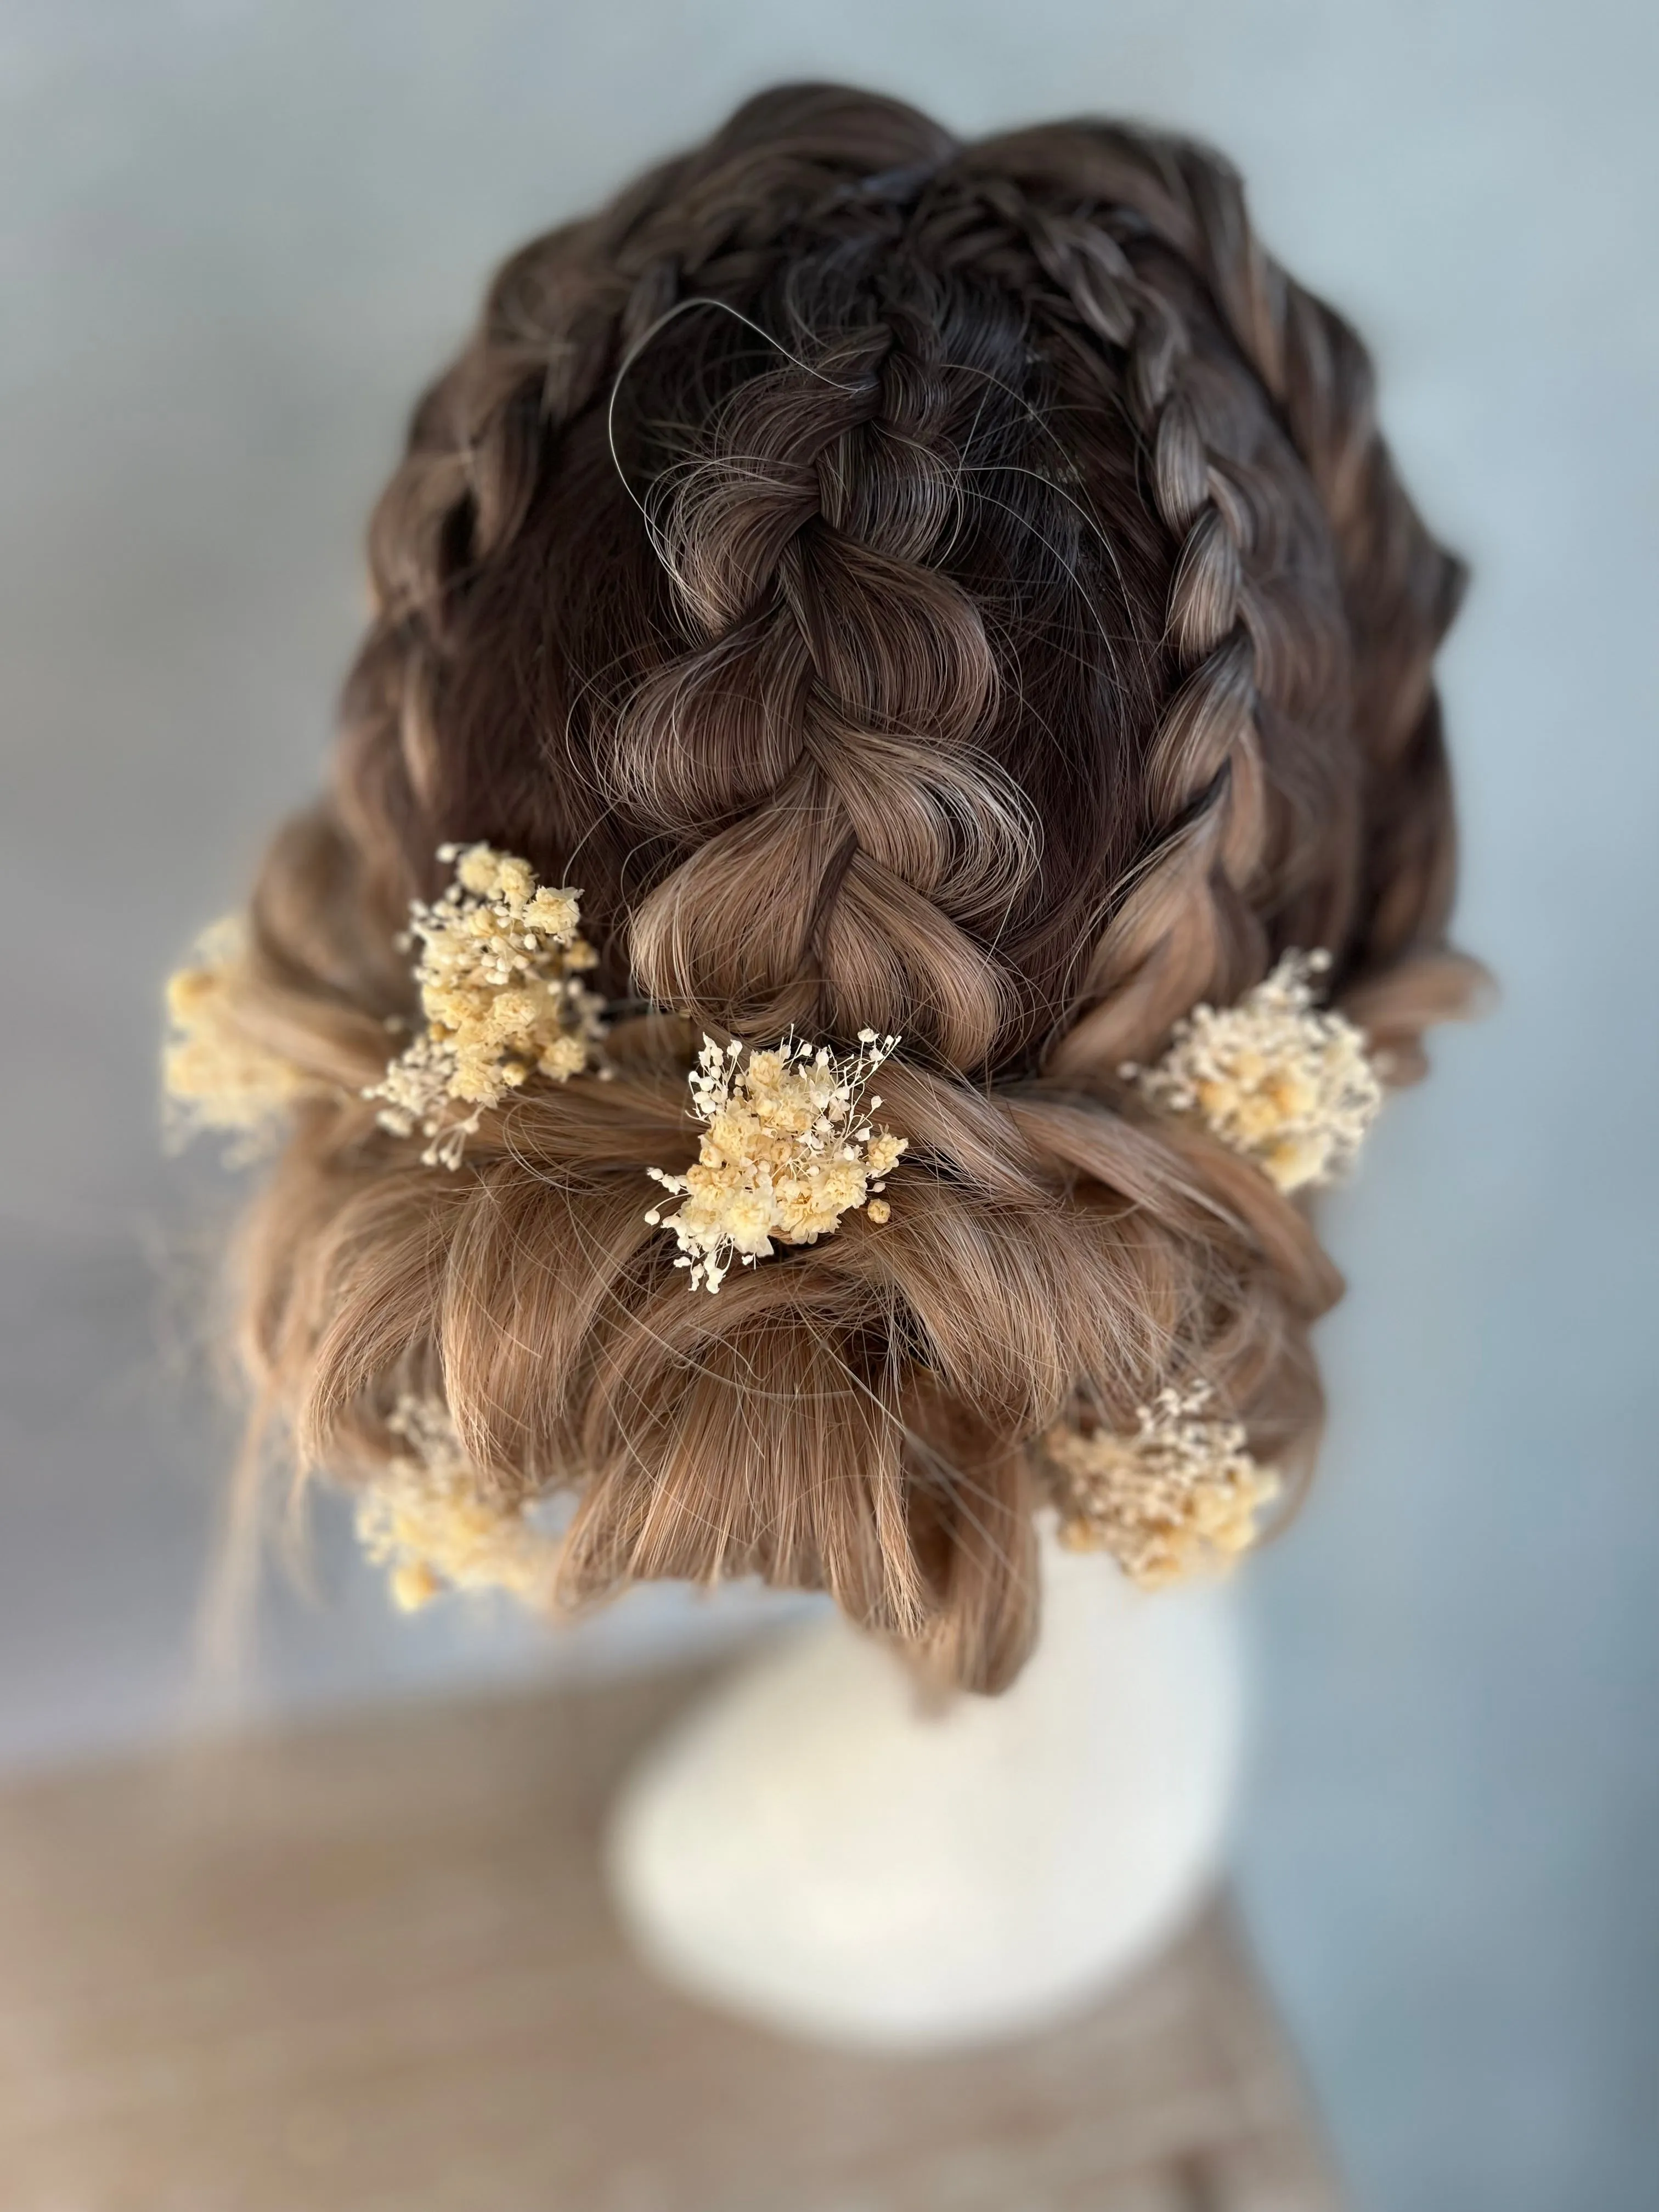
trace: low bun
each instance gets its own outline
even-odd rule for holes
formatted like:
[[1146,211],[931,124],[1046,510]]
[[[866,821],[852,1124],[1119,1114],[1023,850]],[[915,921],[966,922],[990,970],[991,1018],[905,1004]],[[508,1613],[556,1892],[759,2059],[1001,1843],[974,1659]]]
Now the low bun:
[[[349,686],[335,792],[273,846],[230,995],[239,1036],[286,1066],[287,1139],[251,1209],[240,1250],[243,1352],[258,1404],[288,1420],[302,1464],[370,1483],[404,1450],[406,1401],[440,1402],[489,1511],[569,1494],[553,1591],[574,1604],[655,1576],[816,1587],[950,1681],[990,1692],[1016,1674],[1037,1629],[1033,1528],[1051,1431],[1122,1437],[1171,1384],[1200,1389],[1286,1480],[1309,1471],[1321,1410],[1307,1328],[1340,1291],[1303,1205],[1193,1111],[1159,1113],[1133,1077],[1202,1000],[1247,1003],[1310,947],[1389,1080],[1419,1073],[1423,1025],[1460,1009],[1471,972],[1446,946],[1451,817],[1428,664],[1449,611],[1447,559],[1424,533],[1377,442],[1358,341],[1261,254],[1225,165],[1190,147],[1101,125],[960,147],[898,103],[799,87],[753,101],[714,139],[507,264],[464,356],[424,401],[371,538],[379,610]],[[404,931],[409,902],[440,894],[446,851],[472,840],[525,858],[544,884],[574,884],[608,1023],[602,1066],[528,1079],[478,1103],[445,1168],[376,1115],[388,1054],[421,1019]],[[883,1203],[693,1291],[650,1201],[699,1156],[686,1076],[705,1035],[760,1048],[797,1036],[843,1053],[872,1031],[902,1040],[881,1072],[881,1123],[905,1145]]]
[[1253,1170],[1037,1085],[994,1100],[915,1067],[884,1070],[884,1118],[908,1139],[903,1199],[883,1228],[851,1214],[836,1236],[731,1276],[716,1298],[689,1294],[667,1244],[646,1222],[648,1167],[687,1158],[684,1025],[652,1017],[622,1025],[610,1038],[613,1079],[516,1097],[470,1139],[462,1171],[447,1176],[374,1129],[371,1109],[354,1101],[308,1106],[250,1216],[243,1261],[262,1293],[250,1309],[246,1358],[258,1382],[289,1402],[301,1454],[318,1465],[374,1464],[398,1395],[441,1389],[467,1460],[506,1504],[567,1488],[579,1498],[561,1561],[560,1594],[579,1602],[651,1577],[712,1582],[738,1575],[829,1590],[854,1619],[934,1656],[953,1680],[994,1691],[1016,1669],[1036,1630],[1028,1445],[1083,1395],[1100,1419],[1122,1428],[1200,1332],[1210,1375],[1261,1436],[1292,1446],[1307,1429],[1315,1383],[1285,1341],[1334,1296],[1335,1283],[1304,1220]]

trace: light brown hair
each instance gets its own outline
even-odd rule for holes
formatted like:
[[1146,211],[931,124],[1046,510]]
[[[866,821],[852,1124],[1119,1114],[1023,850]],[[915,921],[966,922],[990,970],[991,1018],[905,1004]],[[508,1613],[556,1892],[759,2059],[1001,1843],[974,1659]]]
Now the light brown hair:
[[[811,86],[753,100],[711,139],[506,264],[465,351],[422,400],[370,538],[377,611],[348,686],[333,792],[277,838],[257,887],[249,1027],[317,1079],[242,1240],[243,1350],[260,1410],[290,1424],[303,1462],[350,1477],[385,1461],[399,1392],[441,1394],[480,1480],[501,1497],[576,1492],[562,1579],[573,1599],[665,1575],[817,1586],[955,1682],[994,1691],[1016,1673],[1036,1632],[1031,1439],[1079,1405],[1119,1428],[1171,1376],[1202,1376],[1265,1461],[1305,1472],[1321,1411],[1307,1329],[1340,1288],[1301,1207],[1201,1131],[1147,1115],[1120,1075],[1200,1000],[1233,1000],[1290,947],[1331,949],[1333,992],[1400,1082],[1419,1073],[1424,1024],[1459,1008],[1470,973],[1444,945],[1454,872],[1452,811],[1431,664],[1462,582],[1402,492],[1376,428],[1370,362],[1350,328],[1267,258],[1229,166],[1188,142],[1089,120],[963,144],[906,106]],[[601,986],[619,1008],[611,1081],[532,1085],[489,1115],[453,1175],[380,1129],[361,1091],[385,1069],[389,1020],[412,1012],[407,902],[439,889],[443,841],[486,840],[580,890]],[[685,1072],[700,1030],[770,1042],[790,1029],[844,1046],[865,1026],[904,1037],[882,1078],[883,1121],[909,1140],[882,1228],[863,1216],[697,1296],[647,1221],[649,1168],[690,1160]]]

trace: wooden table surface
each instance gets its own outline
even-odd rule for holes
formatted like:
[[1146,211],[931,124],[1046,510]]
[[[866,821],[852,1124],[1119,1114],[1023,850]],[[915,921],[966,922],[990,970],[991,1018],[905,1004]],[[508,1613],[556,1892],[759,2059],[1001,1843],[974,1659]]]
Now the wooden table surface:
[[0,1792],[0,2205],[5,2212],[1328,2212],[1337,2202],[1294,2069],[1226,1910],[1218,1906],[1133,1985],[1079,2024],[1004,2048],[935,2061],[852,2057],[778,2039],[698,2007],[655,1984],[620,1943],[606,1907],[593,1850],[605,1797],[625,1761],[700,1680],[678,1675],[571,1692],[380,1712],[336,1724],[15,1784]]

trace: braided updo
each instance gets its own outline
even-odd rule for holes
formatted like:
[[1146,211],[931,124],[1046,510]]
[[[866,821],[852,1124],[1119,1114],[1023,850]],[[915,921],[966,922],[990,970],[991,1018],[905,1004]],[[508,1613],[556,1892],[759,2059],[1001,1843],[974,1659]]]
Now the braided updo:
[[[1453,821],[1431,665],[1461,585],[1401,491],[1376,428],[1369,362],[1351,331],[1262,253],[1231,168],[1189,143],[1089,121],[963,145],[908,107],[846,90],[796,87],[751,100],[710,141],[507,263],[466,350],[423,399],[371,535],[376,612],[349,684],[332,795],[277,837],[254,896],[247,1024],[311,1081],[243,1237],[245,1352],[262,1416],[289,1423],[306,1464],[369,1474],[394,1451],[395,1407],[410,1392],[442,1400],[477,1479],[499,1500],[574,1492],[560,1576],[573,1600],[647,1577],[744,1576],[818,1588],[955,1682],[994,1691],[1017,1672],[1036,1632],[1031,1441],[1076,1407],[1119,1430],[1173,1376],[1201,1376],[1264,1460],[1305,1472],[1321,1410],[1306,1330],[1340,1289],[1300,1206],[1197,1125],[1150,1115],[1125,1078],[1200,1000],[1234,1000],[1291,947],[1329,947],[1331,990],[1395,1082],[1420,1073],[1422,1028],[1460,1006],[1469,972],[1443,943],[1453,885]],[[610,1081],[532,1082],[483,1117],[453,1174],[382,1129],[365,1097],[412,1002],[407,910],[441,888],[439,845],[462,840],[525,855],[544,883],[576,885],[613,1021]],[[770,1042],[793,1032],[843,1048],[867,1030],[903,1037],[882,1073],[883,1121],[908,1144],[884,1227],[861,1215],[697,1297],[647,1221],[648,1170],[690,1161],[686,1067],[702,1033]]]

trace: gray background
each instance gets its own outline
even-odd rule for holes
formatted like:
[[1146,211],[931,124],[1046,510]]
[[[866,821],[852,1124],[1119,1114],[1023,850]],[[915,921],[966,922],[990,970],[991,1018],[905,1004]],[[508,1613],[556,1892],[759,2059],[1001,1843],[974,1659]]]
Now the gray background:
[[[1322,1486],[1300,1528],[1254,1579],[1262,1696],[1240,1862],[1254,1923],[1364,2202],[1393,2212],[1632,2212],[1656,2201],[1659,1931],[1655,1912],[1653,1380],[1655,765],[1656,46],[1651,9],[1607,0],[1346,6],[1334,0],[793,5],[296,0],[15,0],[0,13],[0,328],[4,1142],[1,1146],[0,1760],[25,1764],[156,1737],[191,1713],[190,1629],[226,1437],[203,1382],[196,1252],[226,1189],[208,1161],[167,1170],[155,1152],[153,994],[195,924],[234,902],[270,820],[313,785],[362,605],[356,544],[415,388],[465,328],[486,269],[507,248],[781,74],[836,74],[910,94],[966,130],[1078,107],[1125,110],[1211,133],[1242,161],[1267,238],[1375,338],[1392,434],[1431,520],[1474,560],[1479,585],[1443,664],[1468,838],[1462,934],[1502,972],[1501,1016],[1439,1044],[1434,1082],[1394,1108],[1328,1229],[1356,1287],[1324,1340],[1337,1412]],[[244,1704],[278,1709],[555,1666],[630,1663],[753,1619],[653,1593],[555,1652],[508,1621],[460,1613],[397,1625],[325,1522],[312,1598],[270,1595]]]

